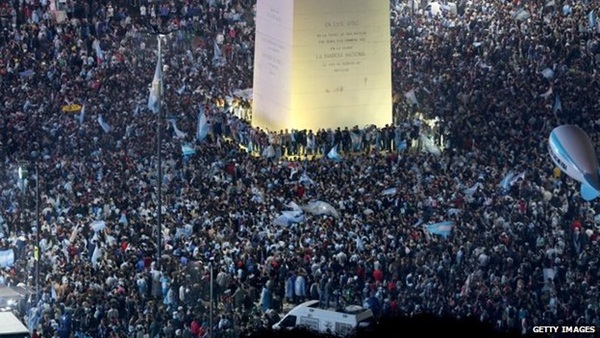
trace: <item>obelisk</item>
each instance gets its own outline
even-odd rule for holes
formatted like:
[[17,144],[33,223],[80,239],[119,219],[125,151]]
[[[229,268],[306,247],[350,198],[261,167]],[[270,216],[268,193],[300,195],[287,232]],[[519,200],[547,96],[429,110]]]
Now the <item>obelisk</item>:
[[389,0],[257,0],[252,125],[274,131],[286,129],[310,129],[364,126],[372,123],[380,127],[392,122],[391,53]]

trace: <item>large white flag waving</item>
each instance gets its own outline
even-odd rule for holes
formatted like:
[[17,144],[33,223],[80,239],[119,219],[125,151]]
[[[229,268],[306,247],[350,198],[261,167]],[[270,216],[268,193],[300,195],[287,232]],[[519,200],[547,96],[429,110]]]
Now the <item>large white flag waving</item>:
[[206,114],[205,114],[203,105],[200,105],[200,110],[198,114],[197,130],[197,134],[196,137],[198,142],[200,142],[204,140],[207,136],[209,131],[209,127]]
[[154,77],[151,86],[148,101],[148,109],[154,113],[158,113],[158,104],[162,93],[163,87],[163,83],[162,62],[161,57],[162,53],[161,48],[161,41],[162,40],[158,39],[158,49],[157,62]]

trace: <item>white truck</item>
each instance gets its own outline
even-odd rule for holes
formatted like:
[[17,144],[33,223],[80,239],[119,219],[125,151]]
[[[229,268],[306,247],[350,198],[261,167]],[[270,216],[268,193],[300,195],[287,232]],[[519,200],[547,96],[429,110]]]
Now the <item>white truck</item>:
[[352,305],[347,307],[342,310],[328,309],[323,309],[319,307],[319,301],[315,300],[311,300],[298,305],[287,313],[279,322],[273,325],[273,329],[290,329],[298,327],[302,327],[320,333],[330,333],[339,336],[346,336],[352,333],[356,328],[369,326],[373,322],[374,318],[372,311],[359,306]]

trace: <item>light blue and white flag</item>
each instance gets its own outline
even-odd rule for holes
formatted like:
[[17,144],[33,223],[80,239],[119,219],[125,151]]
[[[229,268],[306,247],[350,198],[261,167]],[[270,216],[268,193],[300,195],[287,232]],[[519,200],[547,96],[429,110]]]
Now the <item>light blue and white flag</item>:
[[554,71],[550,68],[546,68],[540,72],[546,79],[552,79],[554,76]]
[[78,119],[80,125],[84,123],[83,122],[85,117],[85,110],[86,106],[85,103],[84,103],[81,109]]
[[100,114],[98,117],[98,121],[100,125],[104,131],[105,133],[109,133],[112,129],[108,124],[108,123],[104,121],[103,116]]
[[460,214],[460,209],[456,208],[451,208],[447,211],[447,215],[451,217],[452,216]]
[[198,142],[200,142],[204,140],[207,136],[209,131],[209,127],[206,114],[205,114],[203,105],[200,105],[200,110],[198,114],[197,130],[196,134],[196,138]]
[[510,182],[512,181],[515,175],[516,174],[512,171],[509,171],[506,175],[500,182],[500,187],[506,192],[508,192],[510,190],[511,184]]
[[288,219],[289,223],[299,223],[304,221],[305,219],[305,217],[301,211],[282,211],[282,215]]
[[572,9],[570,5],[566,4],[564,5],[563,6],[562,11],[564,16],[567,16],[572,13]]
[[526,174],[526,170],[525,170],[519,174],[511,179],[510,182],[510,186],[514,185],[516,183],[520,180],[524,180]]
[[0,268],[4,268],[13,266],[15,259],[14,251],[11,249],[6,250],[0,251]]
[[562,111],[562,103],[559,95],[556,95],[554,99],[553,109],[553,113],[557,113],[559,111],[563,112]]
[[315,201],[308,204],[302,208],[304,211],[314,215],[330,215],[337,219],[340,217],[336,209],[330,204],[323,201]]
[[286,216],[282,215],[278,215],[273,221],[273,225],[277,226],[281,226],[286,227],[290,225],[290,223]]
[[37,307],[33,307],[28,310],[28,315],[27,326],[31,334],[33,330],[37,330],[41,319],[42,317],[42,312],[40,308],[36,306]]
[[513,14],[513,19],[519,21],[523,21],[527,20],[530,16],[530,13],[526,10],[522,8],[520,9],[514,13]]
[[177,138],[184,139],[187,135],[186,133],[178,129],[177,125],[176,124],[176,120],[174,119],[168,119],[167,121],[171,124],[174,130],[175,135]]
[[106,228],[106,224],[105,221],[98,220],[96,221],[95,221],[90,224],[90,228],[96,233],[105,229]]
[[401,140],[396,142],[396,147],[397,151],[402,151],[407,149],[407,141],[405,140]]
[[362,132],[358,131],[350,131],[350,135],[352,144],[353,146],[353,150],[356,151],[360,149],[362,138]]
[[161,54],[162,56],[160,38],[159,41],[157,58],[157,62],[153,79],[151,86],[149,95],[148,100],[148,109],[154,113],[158,113],[158,107],[159,101],[163,91],[163,78],[162,65]]
[[137,116],[136,117],[140,115],[140,107],[139,102],[136,106],[136,107],[133,113],[133,116]]
[[102,60],[104,60],[104,52],[101,48],[100,44],[99,42],[94,44],[94,47],[97,59]]
[[22,78],[26,77],[30,77],[30,76],[34,75],[34,71],[33,69],[29,69],[21,72],[19,72],[19,76]]
[[426,152],[439,156],[441,155],[441,151],[439,147],[437,147],[432,139],[422,134],[420,136],[421,142],[423,146],[423,151]]
[[340,161],[342,160],[342,156],[338,153],[337,148],[339,146],[335,145],[328,153],[327,156],[328,158],[334,161]]
[[182,95],[185,91],[186,87],[185,83],[183,86],[178,89],[177,90],[176,92],[180,95]]
[[213,59],[212,61],[214,66],[219,66],[224,64],[222,55],[221,50],[216,40],[214,40],[213,53]]
[[96,269],[98,264],[98,260],[102,257],[102,250],[99,243],[96,243],[91,258],[91,262],[94,269]]
[[429,233],[441,236],[446,239],[450,234],[453,228],[454,224],[452,221],[443,221],[445,222],[441,222],[427,225],[426,228],[427,229]]
[[306,172],[303,172],[300,177],[299,182],[307,186],[313,185],[315,184],[314,180],[311,179]]
[[477,182],[472,186],[471,187],[464,190],[463,189],[463,193],[467,196],[472,197],[474,194],[478,189],[478,188],[483,187],[482,183],[481,182]]
[[397,192],[397,188],[394,187],[392,188],[387,189],[382,192],[382,195],[395,195]]
[[588,14],[588,22],[590,29],[594,29],[596,27],[597,21],[597,16],[595,10],[591,10]]
[[196,151],[191,145],[187,144],[181,146],[183,156],[190,156],[196,153]]

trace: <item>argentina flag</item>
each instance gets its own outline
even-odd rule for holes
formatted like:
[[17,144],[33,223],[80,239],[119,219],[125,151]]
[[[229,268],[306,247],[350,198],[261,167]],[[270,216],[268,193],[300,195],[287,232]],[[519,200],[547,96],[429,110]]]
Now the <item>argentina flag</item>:
[[15,255],[13,249],[7,249],[9,250],[0,251],[0,268],[12,267],[15,261]]
[[157,62],[153,79],[151,86],[149,95],[148,100],[148,109],[154,113],[158,113],[158,108],[161,95],[162,95],[163,85],[162,61],[161,58],[162,54],[161,47],[161,40],[159,37],[158,41],[158,45]]
[[197,141],[200,142],[204,140],[207,136],[209,131],[209,127],[206,114],[205,114],[203,105],[200,105],[200,109],[198,115],[197,129],[196,136]]
[[509,171],[505,177],[500,181],[500,186],[504,192],[508,192],[509,191],[511,186],[511,182],[515,175],[516,174],[512,171]]
[[449,221],[444,221],[446,222],[441,222],[427,225],[426,228],[427,229],[429,233],[441,236],[446,239],[450,234],[452,230],[454,225],[453,222]]
[[340,161],[342,160],[342,156],[338,153],[337,149],[337,145],[331,149],[327,155],[328,158],[334,161]]
[[182,145],[182,148],[181,146],[183,156],[190,156],[196,153],[196,151],[191,145],[187,144],[186,145]]

